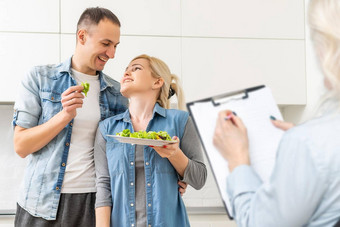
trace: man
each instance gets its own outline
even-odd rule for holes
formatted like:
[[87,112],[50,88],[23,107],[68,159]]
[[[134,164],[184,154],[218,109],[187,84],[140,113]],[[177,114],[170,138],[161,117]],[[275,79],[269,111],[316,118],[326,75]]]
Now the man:
[[[15,226],[71,226],[95,226],[95,173],[93,155],[93,150],[95,134],[99,121],[125,111],[127,107],[127,99],[120,94],[120,84],[102,72],[107,61],[115,56],[116,48],[120,41],[120,23],[118,19],[110,10],[98,7],[85,9],[78,22],[76,36],[77,42],[74,55],[66,61],[58,65],[50,65],[34,67],[22,81],[19,94],[15,104],[15,110],[13,122],[14,128],[14,149],[22,158],[29,157],[28,165],[26,169],[22,190],[18,201]],[[81,93],[85,87],[78,85],[84,82],[88,82],[90,87],[86,97]],[[179,181],[181,195],[185,192],[186,184]]]
[[[94,137],[99,121],[126,110],[128,100],[120,95],[120,84],[101,72],[107,61],[114,58],[116,49],[120,41],[120,23],[117,17],[106,8],[87,8],[80,17],[77,27],[77,42],[74,55],[66,61],[58,65],[50,65],[34,67],[22,81],[18,98],[15,104],[15,111],[13,123],[15,127],[14,134],[14,143],[15,151],[22,157],[29,157],[28,165],[26,169],[22,191],[18,202],[15,226],[95,226],[94,204],[95,200],[95,173],[93,157],[93,151]],[[91,85],[86,98],[82,92],[83,88],[80,82],[87,82]]]

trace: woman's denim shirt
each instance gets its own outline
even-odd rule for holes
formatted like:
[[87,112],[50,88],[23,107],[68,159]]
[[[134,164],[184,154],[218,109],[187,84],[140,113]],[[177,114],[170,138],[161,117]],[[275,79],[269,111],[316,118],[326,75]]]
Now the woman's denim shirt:
[[[135,211],[135,145],[120,143],[112,137],[106,135],[113,135],[125,129],[130,129],[131,133],[133,129],[128,109],[125,113],[109,118],[99,124],[99,128],[106,141],[106,152],[111,184],[111,189],[112,203],[111,226],[136,226]],[[179,226],[183,227],[190,226],[184,203],[178,190],[178,186],[177,182],[179,177],[176,171],[167,158],[162,158],[152,147],[144,146],[144,163],[145,173],[147,226],[172,227]],[[177,110],[165,109],[156,104],[153,111],[153,116],[148,125],[146,131],[167,131],[171,137],[178,136],[181,140],[188,118],[188,113],[183,111]]]
[[[63,182],[71,137],[73,119],[59,134],[40,150],[28,156],[28,163],[26,168],[21,192],[18,200],[18,204],[34,216],[43,218],[49,220],[55,220],[56,218],[62,184]],[[26,128],[31,128],[46,122],[55,115],[62,110],[61,98],[61,94],[71,86],[76,85],[76,81],[71,75],[71,57],[66,61],[58,65],[47,65],[34,67],[24,78],[20,84],[19,93],[14,108],[13,126],[17,125]],[[121,95],[119,83],[99,71],[100,91],[99,102],[100,106],[101,120],[125,111],[127,107],[127,99]]]

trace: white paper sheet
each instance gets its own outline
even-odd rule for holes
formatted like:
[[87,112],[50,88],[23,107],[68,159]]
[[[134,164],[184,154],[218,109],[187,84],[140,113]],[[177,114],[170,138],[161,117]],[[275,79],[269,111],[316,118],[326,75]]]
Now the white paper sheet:
[[248,93],[248,98],[242,100],[239,95],[233,96],[237,99],[230,99],[226,102],[221,101],[220,105],[214,106],[211,100],[189,103],[188,107],[191,113],[199,133],[216,180],[223,200],[225,204],[229,216],[233,217],[231,206],[227,193],[227,185],[226,181],[229,174],[228,166],[227,162],[213,145],[213,137],[218,113],[222,110],[228,109],[234,111],[242,119],[248,130],[249,146],[250,157],[252,166],[264,182],[268,181],[275,163],[276,152],[278,145],[284,131],[278,129],[273,126],[270,120],[271,115],[276,117],[277,119],[282,120],[282,117],[268,86]]

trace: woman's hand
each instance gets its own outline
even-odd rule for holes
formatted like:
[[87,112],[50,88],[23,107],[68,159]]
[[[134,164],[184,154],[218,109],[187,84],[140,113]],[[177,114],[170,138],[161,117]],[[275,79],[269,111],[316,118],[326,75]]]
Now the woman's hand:
[[282,131],[286,131],[295,126],[293,123],[289,122],[282,121],[280,120],[276,120],[275,118],[271,117],[271,121],[274,126],[278,128],[284,130]]
[[178,142],[176,143],[165,145],[161,147],[155,146],[156,147],[152,146],[149,147],[153,147],[156,152],[163,158],[168,158],[168,159],[174,156],[179,152],[181,152],[180,148],[179,147],[179,138],[176,136],[175,136],[171,139],[173,140],[177,140]]
[[230,172],[236,167],[243,164],[250,165],[250,161],[248,147],[248,141],[247,130],[241,119],[233,114],[232,111],[226,110],[220,112],[217,119],[215,131],[213,139],[213,143],[214,145],[228,162]]
[[185,170],[188,165],[189,160],[182,151],[179,147],[179,137],[175,136],[171,139],[178,141],[177,143],[175,143],[162,146],[164,147],[160,147],[154,146],[156,147],[151,146],[149,147],[153,147],[156,152],[163,158],[167,158],[180,176],[183,177],[184,175]]

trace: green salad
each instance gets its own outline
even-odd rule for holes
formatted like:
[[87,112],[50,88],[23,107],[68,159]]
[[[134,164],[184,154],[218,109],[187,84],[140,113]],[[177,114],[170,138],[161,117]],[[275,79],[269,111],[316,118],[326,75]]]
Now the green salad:
[[87,97],[87,92],[88,94],[90,84],[86,82],[82,82],[81,85],[82,86],[84,87],[83,91],[86,97]]
[[158,131],[160,132],[151,131],[147,132],[143,130],[136,132],[131,133],[129,129],[126,129],[121,132],[117,133],[116,134],[116,135],[124,137],[140,138],[147,139],[162,140],[166,140],[170,141],[172,140],[169,134],[165,131]]

